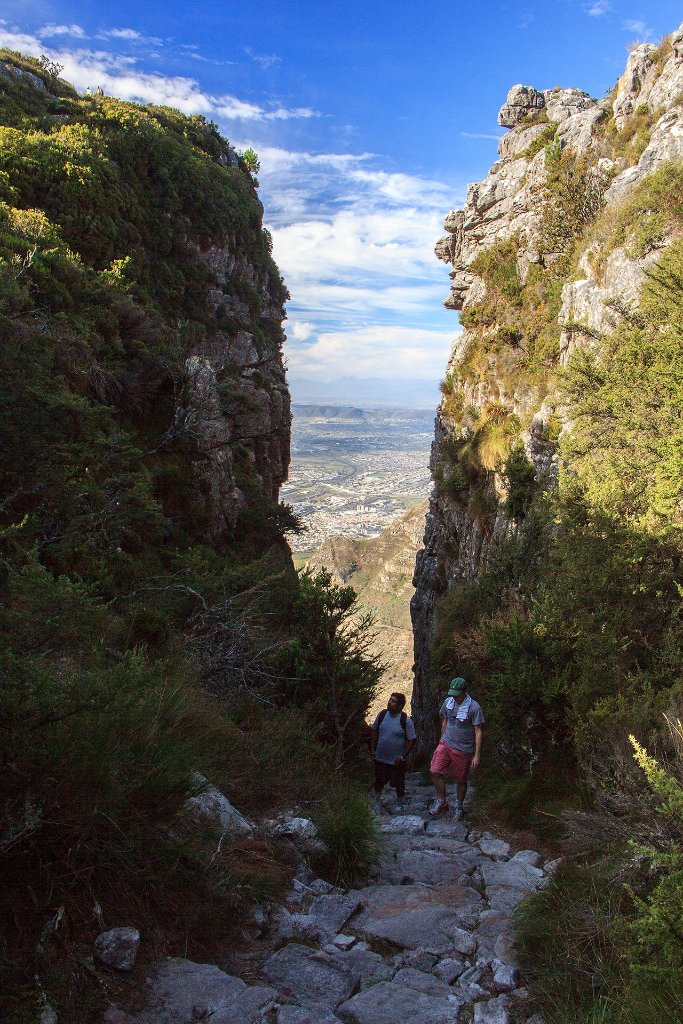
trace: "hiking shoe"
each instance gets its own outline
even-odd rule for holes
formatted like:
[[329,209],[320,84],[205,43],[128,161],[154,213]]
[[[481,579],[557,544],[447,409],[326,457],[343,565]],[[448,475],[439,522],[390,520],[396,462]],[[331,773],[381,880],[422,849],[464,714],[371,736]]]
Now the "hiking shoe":
[[465,810],[463,806],[456,806],[454,813],[454,820],[459,821],[463,819],[465,815]]
[[446,813],[450,810],[448,802],[441,802],[437,797],[429,808],[429,814],[434,817]]

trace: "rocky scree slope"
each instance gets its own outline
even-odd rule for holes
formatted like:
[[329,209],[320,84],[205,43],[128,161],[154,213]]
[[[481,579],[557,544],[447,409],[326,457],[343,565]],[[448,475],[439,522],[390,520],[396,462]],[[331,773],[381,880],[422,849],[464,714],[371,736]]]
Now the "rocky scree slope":
[[[553,491],[566,466],[583,481],[581,459],[557,458],[563,441],[571,434],[574,413],[563,394],[562,375],[574,352],[600,354],[608,337],[629,317],[636,317],[643,287],[668,251],[675,255],[682,226],[680,215],[681,161],[683,157],[683,32],[680,28],[659,47],[641,43],[630,52],[624,73],[608,98],[599,102],[577,88],[541,90],[523,85],[513,86],[497,118],[509,131],[499,144],[499,158],[483,181],[470,185],[464,208],[447,213],[446,234],[436,245],[436,255],[452,268],[447,308],[460,311],[463,331],[455,340],[442,389],[431,460],[435,484],[427,516],[423,550],[418,554],[412,608],[416,662],[413,712],[425,753],[435,740],[439,688],[455,667],[481,678],[495,667],[465,605],[491,566],[494,553],[512,539],[525,547],[530,576],[539,580],[538,553],[522,522],[537,491]],[[499,615],[527,614],[523,588],[509,576],[491,583]],[[681,520],[673,497],[667,524]],[[542,526],[526,527],[537,539]]]
[[110,1006],[101,1024],[178,1024],[207,1019],[225,1024],[391,1024],[396,1021],[435,1024],[542,1024],[519,970],[512,928],[512,910],[528,896],[544,888],[558,865],[532,850],[513,852],[509,844],[488,833],[470,831],[464,823],[447,820],[430,821],[426,809],[430,795],[416,774],[407,776],[406,814],[380,818],[382,853],[371,884],[350,891],[337,888],[316,877],[304,862],[296,875],[287,905],[268,914],[261,908],[256,913],[256,945],[262,945],[258,983],[250,985],[215,966],[174,958],[161,963],[148,978],[145,1008],[138,1012]]

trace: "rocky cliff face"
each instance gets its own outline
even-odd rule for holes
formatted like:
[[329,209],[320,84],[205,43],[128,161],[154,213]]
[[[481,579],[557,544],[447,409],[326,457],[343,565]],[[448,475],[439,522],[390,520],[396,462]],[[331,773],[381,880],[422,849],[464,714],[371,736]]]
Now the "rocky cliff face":
[[[435,485],[427,516],[424,547],[417,557],[412,615],[415,638],[414,713],[425,750],[434,739],[436,691],[457,667],[435,654],[440,641],[439,605],[463,585],[479,579],[493,545],[515,528],[505,505],[510,483],[504,467],[511,450],[521,443],[539,484],[552,488],[557,474],[557,437],[571,428],[557,394],[556,375],[576,347],[595,347],[614,324],[620,309],[635,309],[646,273],[673,237],[666,227],[645,231],[641,239],[633,224],[658,217],[655,203],[645,201],[639,214],[633,215],[633,202],[657,173],[683,158],[683,26],[659,47],[644,43],[633,50],[611,97],[599,102],[577,89],[540,90],[524,85],[513,86],[497,118],[509,131],[499,144],[499,158],[483,181],[470,185],[464,208],[446,214],[446,235],[436,244],[436,256],[451,266],[451,290],[443,305],[460,312],[464,331],[455,339],[442,390],[431,461]],[[607,228],[609,222],[622,225],[621,233]]]
[[[211,543],[221,545],[233,537],[239,512],[248,505],[244,487],[254,489],[272,502],[277,502],[281,485],[286,480],[290,457],[291,416],[281,346],[273,346],[272,337],[284,339],[281,324],[285,317],[282,284],[269,268],[258,268],[241,251],[233,232],[223,246],[213,246],[200,254],[211,275],[206,299],[218,323],[230,322],[232,328],[213,330],[186,360],[187,392],[176,411],[176,418],[192,422],[192,470],[198,493],[202,496]],[[241,288],[259,296],[256,308],[234,294]]]

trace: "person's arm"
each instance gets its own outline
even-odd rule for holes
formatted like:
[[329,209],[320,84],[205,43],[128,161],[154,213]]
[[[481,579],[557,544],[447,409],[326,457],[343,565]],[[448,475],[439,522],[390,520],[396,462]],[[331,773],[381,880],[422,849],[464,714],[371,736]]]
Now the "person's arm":
[[378,741],[379,733],[379,729],[374,727],[371,728],[370,741],[370,748],[371,756],[374,758],[376,751]]
[[445,732],[447,727],[448,721],[447,717],[443,716],[441,723],[441,737],[442,739]]
[[478,768],[480,761],[481,746],[482,746],[483,731],[482,726],[478,726],[474,725],[475,745],[475,751],[470,766],[472,770]]

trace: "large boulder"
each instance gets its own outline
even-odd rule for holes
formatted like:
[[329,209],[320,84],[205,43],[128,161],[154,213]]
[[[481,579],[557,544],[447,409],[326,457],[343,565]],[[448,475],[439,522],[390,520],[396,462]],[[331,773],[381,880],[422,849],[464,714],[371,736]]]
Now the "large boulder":
[[545,107],[546,101],[543,93],[533,87],[517,84],[509,90],[506,103],[501,107],[498,116],[498,124],[505,127],[514,128],[524,120],[527,115],[536,113]]
[[154,971],[148,982],[148,1006],[130,1018],[131,1024],[184,1024],[209,1018],[213,1024],[259,1024],[265,1012],[275,1004],[278,994],[275,990],[262,986],[247,986],[245,982],[220,970],[216,965],[198,964],[187,960],[169,958]]
[[360,985],[359,975],[336,956],[326,954],[296,943],[291,943],[270,956],[263,965],[261,972],[262,977],[290,997],[304,1004],[318,1004],[333,1009],[353,995]]
[[457,1019],[460,1005],[453,996],[445,997],[426,994],[400,984],[382,982],[354,997],[337,1008],[337,1014],[347,1024],[430,1024],[452,1024]]

